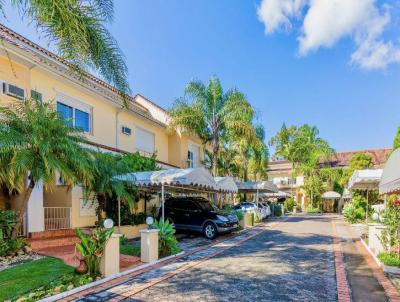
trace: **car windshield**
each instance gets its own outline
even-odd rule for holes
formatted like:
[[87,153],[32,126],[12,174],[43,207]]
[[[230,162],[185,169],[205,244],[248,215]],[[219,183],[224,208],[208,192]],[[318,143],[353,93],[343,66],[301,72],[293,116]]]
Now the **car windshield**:
[[206,201],[202,201],[204,202],[200,202],[201,205],[205,211],[215,211],[219,210],[215,205],[210,202]]

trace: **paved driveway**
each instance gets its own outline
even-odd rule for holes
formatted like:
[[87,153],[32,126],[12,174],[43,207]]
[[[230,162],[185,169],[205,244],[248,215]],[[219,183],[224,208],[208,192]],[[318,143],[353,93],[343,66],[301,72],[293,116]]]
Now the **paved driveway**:
[[[338,216],[328,215],[298,215],[257,227],[249,230],[215,245],[195,249],[177,260],[160,265],[139,274],[134,274],[112,284],[105,284],[99,288],[71,296],[66,301],[76,300],[84,302],[89,301],[191,301],[337,301],[338,297],[336,280],[339,279],[339,295],[342,299],[342,287],[347,288],[346,274],[350,285],[350,293],[353,301],[387,301],[385,291],[376,278],[376,274],[366,262],[350,236],[350,230]],[[344,253],[341,261],[336,258],[342,270],[336,277],[334,247]],[[333,227],[339,239],[333,246]],[[348,301],[348,296],[344,300]]]
[[279,224],[274,228],[265,232],[198,265],[132,296],[125,301],[289,301],[336,301],[336,287],[331,235],[332,231],[330,219],[326,217],[307,218],[301,217],[292,217],[287,221]]

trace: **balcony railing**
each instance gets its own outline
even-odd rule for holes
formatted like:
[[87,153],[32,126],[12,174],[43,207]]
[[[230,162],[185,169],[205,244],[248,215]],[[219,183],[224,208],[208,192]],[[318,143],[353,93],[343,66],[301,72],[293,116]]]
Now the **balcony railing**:
[[71,228],[71,222],[72,208],[70,207],[44,207],[45,230],[52,230],[67,229]]

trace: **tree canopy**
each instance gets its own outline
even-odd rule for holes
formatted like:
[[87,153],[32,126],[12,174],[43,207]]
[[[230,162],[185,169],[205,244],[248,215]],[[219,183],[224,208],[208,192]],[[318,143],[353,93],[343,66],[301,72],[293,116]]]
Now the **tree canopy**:
[[214,176],[218,175],[218,156],[221,150],[223,136],[240,135],[248,138],[254,131],[254,127],[250,122],[254,113],[254,110],[247,100],[244,94],[236,89],[232,89],[224,92],[219,79],[215,77],[211,77],[206,85],[199,81],[192,81],[186,86],[184,97],[177,99],[174,103],[170,113],[171,118],[170,123],[170,128],[179,129],[198,136],[203,142],[204,146],[211,145],[211,161]]
[[[104,25],[113,21],[113,0],[91,0],[87,1],[77,0],[73,1],[69,0],[9,0],[12,4],[20,13],[24,18],[28,18],[35,23],[38,29],[46,34],[46,37],[57,46],[60,56],[73,65],[72,68],[77,71],[93,68],[97,70],[105,80],[121,91],[124,96],[130,92],[127,76],[127,68],[124,57],[115,40]],[[3,7],[4,1],[0,1],[0,13],[4,14]]]

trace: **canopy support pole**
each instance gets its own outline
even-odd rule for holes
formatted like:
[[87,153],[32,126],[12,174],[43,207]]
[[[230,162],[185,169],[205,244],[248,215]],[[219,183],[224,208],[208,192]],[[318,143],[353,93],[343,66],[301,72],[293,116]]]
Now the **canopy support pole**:
[[120,197],[118,197],[118,230],[120,233],[121,221],[121,208]]
[[368,224],[369,204],[369,189],[367,189],[366,202],[367,200],[366,209],[366,224]]
[[256,202],[258,208],[259,193],[259,190],[257,188],[256,195]]
[[162,199],[161,200],[162,216],[162,220],[164,221],[164,209],[165,195],[164,184],[162,184],[161,189],[161,195]]

